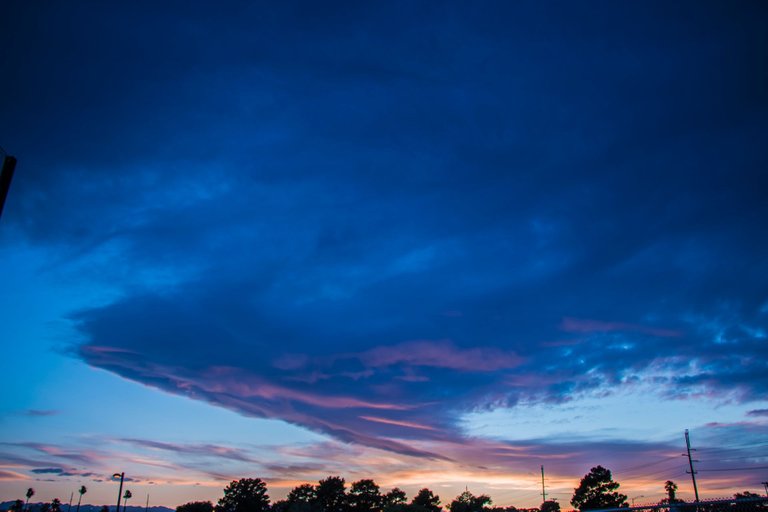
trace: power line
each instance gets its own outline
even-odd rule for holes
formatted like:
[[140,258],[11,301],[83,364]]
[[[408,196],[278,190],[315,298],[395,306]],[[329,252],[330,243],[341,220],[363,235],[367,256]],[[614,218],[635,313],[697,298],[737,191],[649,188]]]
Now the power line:
[[655,470],[642,472],[636,472],[628,475],[623,473],[616,476],[623,480],[630,480],[647,478],[651,478],[660,475],[669,474],[673,472],[677,472],[682,470],[682,461],[676,456],[674,461],[670,460],[664,461],[667,467],[656,468]]
[[676,467],[672,467],[663,469],[662,470],[635,477],[632,479],[637,479],[658,477],[660,475],[664,475],[668,477],[675,477],[686,474],[684,468],[676,464]]
[[654,462],[646,463],[631,467],[621,470],[616,470],[613,472],[630,472],[636,469],[640,469],[663,463],[670,460],[677,460],[678,455],[674,455]]
[[761,459],[768,458],[768,455],[746,455],[748,456],[734,457],[729,457],[721,459],[704,459],[703,462],[707,462],[718,461],[718,462],[734,460],[757,459]]
[[758,448],[764,447],[768,447],[768,443],[757,443],[759,444],[745,445],[736,447],[724,448],[702,448],[695,450],[699,453],[716,453],[726,451],[741,451],[752,450]]
[[699,469],[698,471],[714,472],[727,471],[744,471],[759,470],[768,469],[768,466],[751,466],[753,467],[737,468],[733,468],[711,469]]

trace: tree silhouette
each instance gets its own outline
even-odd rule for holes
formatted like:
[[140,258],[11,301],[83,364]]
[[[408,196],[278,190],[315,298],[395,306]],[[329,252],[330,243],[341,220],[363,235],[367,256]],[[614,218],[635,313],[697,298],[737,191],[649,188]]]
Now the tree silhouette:
[[601,466],[591,468],[590,472],[583,477],[578,488],[574,489],[574,494],[570,503],[577,509],[582,510],[592,510],[597,509],[627,507],[627,496],[614,491],[619,487],[619,483],[613,481],[611,471]]
[[9,511],[18,512],[22,512],[22,511],[25,506],[24,501],[20,499],[18,499],[13,502],[13,504],[9,507]]
[[382,497],[382,508],[384,512],[402,512],[407,509],[406,500],[406,493],[399,488],[395,487]]
[[544,501],[540,507],[540,512],[560,512],[561,508],[559,503],[554,500],[548,500]]
[[61,510],[61,503],[59,499],[58,498],[54,498],[50,504],[50,512],[60,512]]
[[290,512],[290,503],[286,500],[277,500],[271,504],[270,509],[271,512]]
[[382,504],[382,498],[379,487],[372,479],[362,479],[352,484],[348,495],[349,509],[353,512],[380,512]]
[[415,512],[441,512],[440,499],[438,495],[433,494],[433,492],[427,488],[422,488],[413,499],[410,504],[410,508]]
[[32,488],[28,488],[26,492],[26,501],[24,505],[25,509],[29,510],[28,503],[29,505],[29,501],[35,493],[35,490]]
[[40,508],[40,512],[50,512],[51,506],[51,504],[49,503],[42,503]]
[[742,491],[744,492],[734,494],[734,498],[738,500],[750,499],[754,499],[761,498],[762,496],[758,494],[748,491]]
[[316,510],[317,495],[315,486],[308,484],[302,484],[292,489],[288,494],[286,498],[283,502],[276,502],[272,507],[273,511],[279,511],[282,507],[282,512],[312,512]]
[[736,500],[742,502],[735,505],[740,512],[765,512],[768,508],[768,503],[762,500],[763,496],[749,491],[745,491],[733,494]]
[[683,501],[676,498],[676,492],[678,489],[678,485],[674,481],[668,480],[664,483],[664,488],[667,493],[667,498],[661,500],[661,504],[673,504]]
[[107,505],[103,505],[100,510],[100,512],[109,512],[109,507]]
[[316,495],[315,504],[322,512],[346,512],[348,505],[347,496],[345,492],[345,480],[338,476],[330,476],[325,479],[320,480],[316,488]]
[[288,494],[286,500],[290,503],[311,503],[317,499],[317,493],[314,485],[308,484],[302,484],[292,489]]
[[245,478],[236,481],[232,481],[224,490],[224,495],[219,501],[215,508],[217,512],[267,512],[270,507],[269,497],[267,494],[267,488],[265,482],[258,478],[254,479]]
[[79,512],[81,503],[82,497],[87,491],[87,489],[83,484],[78,491],[79,495],[79,497],[76,510]]
[[484,510],[486,506],[491,504],[492,502],[491,498],[486,495],[475,496],[469,491],[467,490],[458,496],[448,505],[448,509],[452,512],[480,512]]
[[124,499],[123,507],[123,511],[125,511],[126,510],[127,502],[131,497],[132,499],[132,492],[129,490],[125,490],[123,497]]
[[209,501],[196,501],[194,502],[190,502],[180,505],[176,507],[176,512],[213,512],[214,508],[213,504]]

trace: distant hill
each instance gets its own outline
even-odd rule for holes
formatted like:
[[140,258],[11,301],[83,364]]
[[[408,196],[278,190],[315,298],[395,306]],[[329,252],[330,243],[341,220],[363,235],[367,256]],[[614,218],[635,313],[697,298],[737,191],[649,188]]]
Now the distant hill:
[[[80,507],[80,512],[100,512],[103,505],[96,505],[82,504]],[[148,510],[151,512],[175,512],[175,509],[162,506],[150,506]],[[138,505],[134,506],[130,505],[124,508],[125,512],[145,512],[145,506]],[[0,510],[4,511],[9,509],[13,505],[14,501],[8,501],[0,502]],[[42,503],[30,503],[29,506],[30,512],[40,512]],[[63,503],[61,508],[62,512],[68,512],[68,503]],[[115,512],[116,506],[114,504],[109,506],[110,512]],[[72,512],[76,510],[75,504],[72,507]],[[121,506],[121,512],[124,510]]]

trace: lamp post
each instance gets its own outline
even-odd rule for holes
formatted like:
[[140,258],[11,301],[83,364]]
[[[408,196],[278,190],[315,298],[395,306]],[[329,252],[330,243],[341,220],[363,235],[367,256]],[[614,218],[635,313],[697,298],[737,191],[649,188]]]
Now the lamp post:
[[120,483],[117,501],[117,505],[116,512],[120,512],[120,503],[122,496],[122,492],[124,477],[124,472],[120,472],[122,473],[117,473],[113,474],[113,478],[120,478]]

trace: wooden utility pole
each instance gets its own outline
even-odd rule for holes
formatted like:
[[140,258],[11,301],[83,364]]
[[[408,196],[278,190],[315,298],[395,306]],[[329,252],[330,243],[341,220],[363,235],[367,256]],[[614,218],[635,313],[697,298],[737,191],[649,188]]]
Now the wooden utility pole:
[[[695,501],[699,503],[699,496],[695,476],[696,473],[694,469],[693,463],[694,461],[691,456],[691,451],[692,451],[690,443],[689,432],[687,428],[685,431],[686,448],[687,446],[687,455],[689,463],[690,471],[691,476],[694,489],[695,497]],[[686,454],[682,454],[685,456]]]

